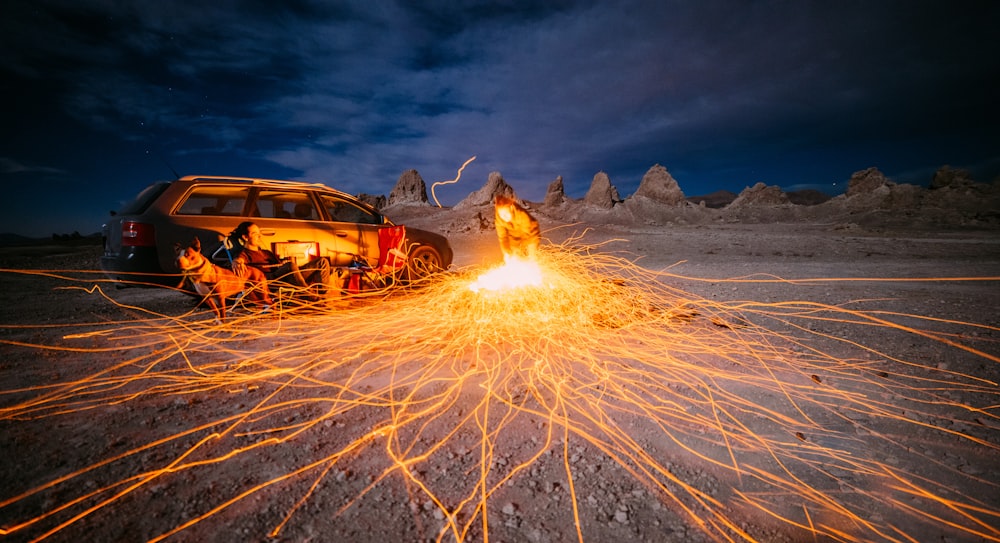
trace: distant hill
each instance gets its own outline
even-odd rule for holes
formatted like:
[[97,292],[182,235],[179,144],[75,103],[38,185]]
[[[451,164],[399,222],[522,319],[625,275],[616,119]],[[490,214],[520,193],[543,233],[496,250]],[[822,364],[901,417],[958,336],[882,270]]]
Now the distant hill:
[[[723,208],[733,202],[739,196],[732,192],[724,190],[720,190],[704,195],[687,197],[685,200],[699,206],[703,201],[707,208],[719,209]],[[807,189],[803,190],[788,192],[786,194],[790,203],[798,205],[817,205],[831,199],[831,196],[818,190]]]
[[802,190],[787,192],[786,194],[790,202],[797,205],[817,205],[825,202],[831,199],[831,196],[823,192],[812,189],[805,189],[807,190]]
[[738,195],[732,192],[724,190],[719,190],[705,195],[686,197],[686,201],[690,202],[696,205],[701,205],[701,202],[704,202],[706,207],[711,208],[722,208],[729,204],[736,199]]
[[45,245],[71,245],[75,246],[90,245],[98,245],[102,243],[102,235],[99,233],[95,233],[84,236],[75,232],[71,234],[56,234],[46,237],[35,238],[13,233],[0,233],[0,247],[15,247]]
[[19,246],[23,245],[36,244],[39,240],[17,234],[9,233],[0,233],[0,246]]

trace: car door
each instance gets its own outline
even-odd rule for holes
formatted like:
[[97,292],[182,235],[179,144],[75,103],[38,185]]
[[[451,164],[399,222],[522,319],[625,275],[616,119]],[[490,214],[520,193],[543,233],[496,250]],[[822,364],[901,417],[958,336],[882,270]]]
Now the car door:
[[[300,264],[317,256],[328,257],[335,266],[339,262],[349,263],[352,255],[358,252],[358,237],[355,232],[343,229],[332,223],[322,220],[322,214],[311,190],[279,187],[263,187],[255,190],[248,218],[260,227],[265,246],[280,256],[296,257]],[[304,249],[309,251],[300,255]]]
[[379,256],[378,237],[378,229],[384,222],[382,217],[354,201],[346,197],[335,194],[329,194],[319,193],[320,204],[328,219],[327,223],[332,229],[335,235],[343,242],[342,246],[351,250],[340,252],[332,263],[336,266],[348,266],[356,254],[373,266],[377,264]]

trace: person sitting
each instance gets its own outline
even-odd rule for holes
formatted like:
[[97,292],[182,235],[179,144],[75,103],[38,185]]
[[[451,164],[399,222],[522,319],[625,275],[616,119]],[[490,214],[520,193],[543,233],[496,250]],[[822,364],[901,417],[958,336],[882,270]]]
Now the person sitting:
[[233,257],[233,269],[239,275],[247,266],[261,270],[268,281],[287,284],[304,290],[314,285],[319,287],[319,292],[311,295],[312,300],[319,299],[329,283],[331,269],[329,259],[322,257],[315,257],[300,268],[295,259],[281,259],[273,252],[261,246],[261,232],[259,226],[250,221],[241,223],[229,236],[238,249]]

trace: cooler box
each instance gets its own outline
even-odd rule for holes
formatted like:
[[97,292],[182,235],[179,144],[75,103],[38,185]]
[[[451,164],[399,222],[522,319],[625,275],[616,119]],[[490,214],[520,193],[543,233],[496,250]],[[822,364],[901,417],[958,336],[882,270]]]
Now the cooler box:
[[319,255],[319,243],[308,241],[304,242],[296,241],[290,241],[286,242],[272,242],[272,251],[281,259],[289,258],[294,259],[299,266],[304,265]]

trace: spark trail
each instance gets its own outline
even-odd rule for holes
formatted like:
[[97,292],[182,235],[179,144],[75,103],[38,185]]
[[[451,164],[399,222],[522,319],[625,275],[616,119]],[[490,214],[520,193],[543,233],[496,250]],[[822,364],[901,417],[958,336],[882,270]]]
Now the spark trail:
[[[88,350],[117,355],[120,362],[84,378],[3,392],[0,417],[9,426],[123,409],[160,411],[205,403],[214,406],[139,431],[123,427],[119,446],[34,484],[5,488],[0,498],[2,534],[27,540],[66,539],[116,511],[157,510],[171,487],[202,485],[201,498],[183,511],[161,510],[166,521],[141,537],[151,542],[211,533],[211,525],[253,515],[267,519],[267,533],[253,536],[304,538],[315,516],[347,519],[360,508],[385,507],[385,519],[406,518],[406,528],[438,541],[486,541],[512,527],[514,491],[556,497],[565,539],[587,541],[608,536],[590,520],[597,514],[623,519],[649,512],[603,503],[595,470],[607,465],[634,482],[634,491],[690,528],[684,540],[751,541],[770,538],[763,524],[792,535],[833,541],[914,541],[930,526],[961,539],[1000,541],[997,483],[972,470],[958,471],[942,461],[928,441],[947,435],[952,453],[996,459],[1000,428],[998,384],[976,376],[934,367],[897,353],[893,346],[921,342],[993,365],[1000,361],[986,338],[996,327],[821,302],[715,302],[675,287],[686,279],[652,271],[599,251],[550,245],[540,253],[541,285],[492,291],[470,288],[486,270],[470,267],[423,285],[330,306],[290,308],[266,318],[250,316],[215,326],[202,314],[149,318],[78,331],[59,345],[35,345],[39,349],[71,349],[82,340],[96,344]],[[830,323],[844,329],[877,328],[885,340],[876,346],[825,331]],[[357,539],[385,539],[393,528],[373,525]],[[227,469],[246,475],[217,486],[212,474]],[[335,503],[329,496],[333,486],[350,495]],[[535,512],[522,510],[526,524]]]

